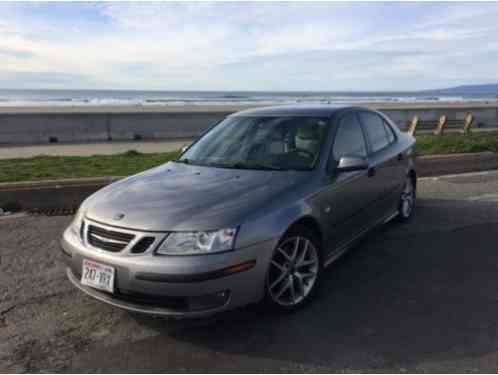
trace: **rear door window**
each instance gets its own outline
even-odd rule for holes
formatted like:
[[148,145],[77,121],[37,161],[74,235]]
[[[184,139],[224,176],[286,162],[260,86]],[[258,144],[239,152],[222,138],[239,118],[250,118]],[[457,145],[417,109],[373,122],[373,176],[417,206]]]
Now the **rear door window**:
[[390,125],[388,124],[384,121],[384,125],[387,135],[387,136],[389,143],[393,143],[395,140],[394,132],[393,131]]
[[360,119],[363,124],[367,134],[370,144],[372,153],[374,153],[383,149],[389,145],[394,139],[394,135],[391,133],[392,140],[389,139],[387,131],[391,131],[385,127],[388,126],[385,124],[383,119],[378,115],[374,113],[368,112],[360,112],[359,115]]

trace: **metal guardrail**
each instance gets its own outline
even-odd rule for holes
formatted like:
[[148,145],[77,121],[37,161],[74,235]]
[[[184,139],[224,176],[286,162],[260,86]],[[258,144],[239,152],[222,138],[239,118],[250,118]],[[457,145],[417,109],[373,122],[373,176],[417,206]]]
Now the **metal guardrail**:
[[464,116],[463,120],[449,120],[447,116],[443,115],[436,121],[425,121],[420,119],[417,115],[413,117],[412,121],[408,124],[408,128],[407,132],[413,136],[415,136],[417,130],[429,130],[434,129],[433,132],[436,135],[443,135],[445,130],[449,128],[454,129],[460,130],[461,133],[466,134],[470,134],[472,125],[474,124],[474,117],[472,113],[466,112]]

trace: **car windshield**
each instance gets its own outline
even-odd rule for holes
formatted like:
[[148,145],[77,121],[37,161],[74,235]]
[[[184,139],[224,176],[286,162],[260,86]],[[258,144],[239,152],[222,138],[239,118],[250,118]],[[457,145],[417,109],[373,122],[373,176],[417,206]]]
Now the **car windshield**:
[[327,128],[327,119],[312,117],[268,117],[234,116],[226,119],[208,132],[185,152],[177,161],[190,164],[241,169],[280,170],[309,170],[313,169],[319,158],[320,149],[324,140]]

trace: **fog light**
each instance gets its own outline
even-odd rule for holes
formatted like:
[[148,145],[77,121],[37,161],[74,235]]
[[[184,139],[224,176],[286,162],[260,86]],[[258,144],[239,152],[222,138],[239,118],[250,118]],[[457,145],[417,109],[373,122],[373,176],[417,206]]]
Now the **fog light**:
[[204,295],[193,297],[188,297],[189,310],[193,311],[200,310],[207,310],[212,309],[223,306],[228,300],[230,295],[230,291],[221,291],[216,293]]

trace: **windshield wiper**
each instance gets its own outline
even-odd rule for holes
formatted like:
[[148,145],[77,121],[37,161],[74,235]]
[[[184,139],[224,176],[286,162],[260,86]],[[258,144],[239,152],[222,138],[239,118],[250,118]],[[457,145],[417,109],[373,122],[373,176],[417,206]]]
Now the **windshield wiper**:
[[190,165],[201,165],[209,167],[227,168],[232,169],[244,169],[251,170],[249,169],[258,170],[282,170],[282,168],[275,166],[266,165],[260,164],[247,164],[239,162],[233,163],[200,163],[187,158],[173,160],[178,163],[182,163]]
[[187,158],[182,158],[184,159],[178,159],[174,160],[174,162],[187,164],[191,164],[191,165],[195,164],[192,160]]
[[246,164],[238,162],[237,163],[231,164],[229,166],[230,168],[239,169],[247,169],[266,170],[282,170],[282,168],[274,166],[259,164]]

